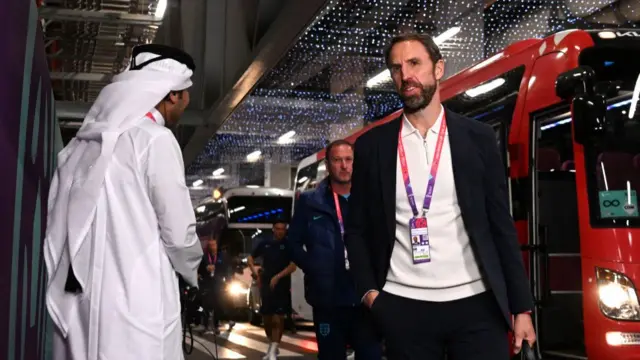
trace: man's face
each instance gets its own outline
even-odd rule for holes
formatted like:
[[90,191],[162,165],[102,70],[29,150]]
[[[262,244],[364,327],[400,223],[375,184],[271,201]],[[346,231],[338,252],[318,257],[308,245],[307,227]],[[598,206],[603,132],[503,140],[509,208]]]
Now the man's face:
[[183,91],[169,94],[169,98],[167,111],[168,115],[168,119],[165,119],[168,127],[173,127],[177,125],[179,121],[185,110],[189,104],[190,100],[190,95],[188,90],[183,90]]
[[419,111],[428,106],[437,90],[438,86],[438,82],[442,77],[444,73],[444,62],[440,60],[434,64],[426,48],[421,42],[414,40],[410,40],[397,43],[392,48],[389,55],[389,65],[392,78],[397,91],[404,103],[405,111],[410,113]]
[[354,156],[352,148],[353,147],[343,144],[341,145],[333,146],[330,153],[327,157],[328,169],[329,175],[334,182],[342,184],[346,184],[351,182],[353,167],[353,160]]
[[208,247],[209,251],[213,253],[217,252],[218,248],[218,244],[217,240],[213,239],[208,241]]
[[275,225],[274,223],[272,230],[273,230],[274,238],[277,240],[283,240],[286,235],[287,228],[285,223],[277,223]]

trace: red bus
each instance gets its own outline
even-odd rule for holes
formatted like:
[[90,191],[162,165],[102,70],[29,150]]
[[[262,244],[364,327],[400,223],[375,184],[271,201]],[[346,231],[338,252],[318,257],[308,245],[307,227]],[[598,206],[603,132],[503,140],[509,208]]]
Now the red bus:
[[[635,107],[640,89],[640,31],[617,29],[592,31],[567,30],[542,39],[525,40],[513,44],[501,52],[456,74],[441,83],[440,88],[444,106],[453,111],[493,126],[502,153],[509,180],[511,210],[518,232],[535,302],[534,320],[539,339],[536,349],[543,359],[555,358],[609,360],[640,359],[640,308],[635,284],[640,283],[640,216],[638,212],[637,193],[640,182],[640,116],[636,114]],[[312,187],[324,177],[324,151],[302,160],[297,172],[295,187],[299,191]],[[371,127],[387,122],[399,115],[398,111],[346,139],[353,141]]]

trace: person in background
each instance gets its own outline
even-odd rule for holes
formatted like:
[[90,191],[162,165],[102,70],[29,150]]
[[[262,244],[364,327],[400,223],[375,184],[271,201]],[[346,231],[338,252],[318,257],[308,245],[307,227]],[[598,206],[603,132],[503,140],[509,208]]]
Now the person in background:
[[278,348],[284,331],[284,318],[286,314],[291,313],[291,274],[296,270],[296,266],[291,262],[285,239],[287,232],[287,224],[283,221],[277,221],[272,225],[273,237],[265,239],[259,243],[248,258],[247,262],[254,278],[258,277],[255,262],[255,258],[262,258],[262,272],[260,282],[260,294],[262,303],[261,310],[266,334],[271,342],[263,360],[276,360],[279,352]]
[[297,202],[289,231],[288,245],[293,261],[305,274],[306,300],[313,308],[313,315],[318,345],[318,359],[323,360],[332,360],[345,359],[348,344],[354,349],[356,359],[372,360],[381,359],[382,353],[380,342],[375,332],[370,314],[357,297],[344,242],[344,220],[351,208],[349,198],[351,187],[352,166],[354,157],[352,144],[344,140],[338,140],[329,144],[326,149],[326,165],[329,175],[313,190],[301,194]]
[[180,293],[178,275],[189,285],[197,287],[197,271],[203,252],[196,231],[196,221],[188,189],[180,146],[169,127],[175,127],[189,102],[190,79],[195,68],[193,59],[181,50],[157,44],[135,46],[129,67],[103,89],[93,104],[76,136],[58,155],[57,166],[49,193],[48,221],[43,250],[48,275],[46,305],[54,325],[53,360],[101,359],[106,360],[150,359],[163,360],[183,359]]
[[[220,321],[224,314],[225,284],[233,278],[233,261],[225,252],[220,250],[218,246],[218,240],[215,238],[210,238],[207,243],[207,248],[200,264],[199,270],[203,308],[204,312],[203,316],[204,334],[220,333],[219,329]],[[229,331],[234,327],[235,322],[229,320]]]
[[523,341],[533,344],[536,338],[530,313],[534,305],[509,205],[505,170],[493,128],[444,109],[440,101],[439,84],[445,73],[445,64],[438,46],[430,36],[412,33],[394,37],[385,53],[386,62],[397,91],[405,106],[401,116],[362,135],[356,142],[352,192],[346,232],[346,243],[359,297],[371,309],[375,322],[384,335],[389,359],[443,359],[456,360],[510,360],[508,333],[511,327],[515,332],[515,351],[520,351]]

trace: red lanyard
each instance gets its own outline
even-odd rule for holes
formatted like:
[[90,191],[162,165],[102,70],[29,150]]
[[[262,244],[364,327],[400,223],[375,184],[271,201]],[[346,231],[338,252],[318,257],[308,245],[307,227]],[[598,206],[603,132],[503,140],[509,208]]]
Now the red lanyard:
[[148,112],[145,116],[152,120],[153,122],[157,123],[156,119],[155,118],[151,112]]
[[339,201],[338,196],[336,192],[333,192],[334,201],[336,209],[339,224],[342,238],[344,239],[344,225],[343,218]]
[[217,261],[217,253],[214,255],[213,262],[212,261],[211,255],[212,254],[208,253],[209,264],[215,264]]
[[[443,114],[437,140],[433,161],[431,166],[429,178],[423,204],[423,217],[429,211],[437,174],[440,159],[444,142],[447,125],[445,115]],[[415,198],[411,184],[408,169],[405,152],[402,139],[402,129],[404,121],[401,121],[399,136],[398,152],[399,156],[402,174],[409,202],[415,217],[419,215],[415,200]]]

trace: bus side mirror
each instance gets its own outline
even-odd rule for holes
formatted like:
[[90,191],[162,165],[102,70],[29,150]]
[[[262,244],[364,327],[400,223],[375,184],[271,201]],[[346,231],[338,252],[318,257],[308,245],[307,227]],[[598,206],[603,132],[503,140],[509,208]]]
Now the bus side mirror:
[[574,136],[576,142],[583,145],[592,139],[602,137],[606,133],[605,121],[607,105],[604,95],[588,95],[582,94],[574,97],[572,105]]
[[581,94],[593,94],[595,83],[595,73],[592,68],[585,66],[581,66],[574,69],[562,73],[557,77],[555,85],[556,95],[561,98],[567,100]]

